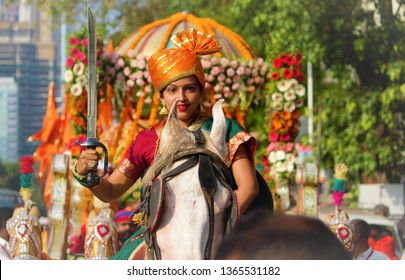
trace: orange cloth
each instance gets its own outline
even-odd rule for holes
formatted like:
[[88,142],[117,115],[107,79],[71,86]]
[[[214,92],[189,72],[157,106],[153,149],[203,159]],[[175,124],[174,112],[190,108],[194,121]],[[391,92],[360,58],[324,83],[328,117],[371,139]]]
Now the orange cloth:
[[202,86],[205,86],[205,78],[202,65],[198,55],[212,54],[218,52],[220,52],[221,48],[217,40],[211,35],[207,35],[192,28],[174,35],[172,39],[177,48],[164,49],[159,51],[152,55],[148,61],[148,69],[150,73],[153,85],[156,91],[159,92],[171,83],[177,80],[195,74]]
[[395,253],[395,242],[392,236],[387,235],[383,237],[376,241],[374,240],[370,237],[369,240],[369,245],[376,251],[377,251],[381,252],[385,254],[392,260],[398,260],[398,258]]

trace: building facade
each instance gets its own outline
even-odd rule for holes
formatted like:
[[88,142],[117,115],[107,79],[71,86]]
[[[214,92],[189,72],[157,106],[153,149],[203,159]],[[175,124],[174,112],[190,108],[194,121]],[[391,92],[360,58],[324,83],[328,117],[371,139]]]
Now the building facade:
[[[0,83],[0,98],[7,99],[7,117],[1,112],[0,117],[1,126],[7,127],[7,136],[0,137],[0,147],[13,146],[13,151],[9,150],[5,153],[0,153],[0,157],[3,162],[17,161],[21,156],[32,155],[38,146],[39,142],[28,142],[27,138],[42,128],[42,121],[46,111],[48,88],[50,81],[55,81],[55,89],[59,89],[61,81],[58,71],[61,69],[60,56],[55,55],[59,41],[54,42],[54,37],[60,35],[54,27],[50,17],[25,4],[25,0],[15,1],[13,5],[5,6],[4,0],[0,0],[0,77],[6,84]],[[14,128],[15,116],[17,114],[17,129]],[[11,85],[13,79],[15,86]]]

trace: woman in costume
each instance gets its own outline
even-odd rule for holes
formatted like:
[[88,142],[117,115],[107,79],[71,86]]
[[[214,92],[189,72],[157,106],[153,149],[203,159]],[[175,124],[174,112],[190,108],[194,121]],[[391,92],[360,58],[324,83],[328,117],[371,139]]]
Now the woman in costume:
[[[177,48],[163,49],[152,55],[148,61],[148,67],[152,80],[153,85],[163,103],[161,114],[167,114],[178,97],[177,113],[180,125],[194,130],[200,127],[209,131],[212,125],[212,118],[203,117],[202,97],[205,84],[205,78],[202,65],[198,55],[212,54],[220,51],[219,43],[214,37],[202,33],[194,29],[190,29],[175,35],[172,39]],[[153,163],[155,156],[159,154],[159,136],[162,128],[150,128],[140,132],[131,146],[126,152],[125,156],[116,169],[107,179],[102,178],[99,184],[91,188],[94,195],[105,202],[111,202],[118,198],[134,184],[137,179],[143,176],[148,168]],[[227,129],[226,138],[229,148],[229,156],[225,160],[232,172],[237,186],[236,194],[238,199],[240,213],[243,213],[258,194],[259,190],[253,158],[256,147],[256,141],[235,121],[227,118]],[[85,187],[84,179],[88,172],[97,168],[97,163],[100,157],[96,151],[88,149],[82,152],[73,172],[74,177]]]

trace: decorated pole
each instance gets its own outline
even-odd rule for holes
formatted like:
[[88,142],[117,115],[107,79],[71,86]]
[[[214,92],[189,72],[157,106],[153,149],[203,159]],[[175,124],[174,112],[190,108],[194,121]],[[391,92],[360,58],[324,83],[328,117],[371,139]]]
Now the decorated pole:
[[14,211],[13,217],[8,220],[6,226],[10,236],[10,240],[9,240],[11,256],[13,260],[36,260],[41,259],[42,251],[42,247],[41,228],[39,222],[40,213],[37,207],[33,201],[31,201],[32,189],[32,177],[34,161],[32,157],[22,157],[21,159],[20,194],[24,202],[24,207],[17,207]]

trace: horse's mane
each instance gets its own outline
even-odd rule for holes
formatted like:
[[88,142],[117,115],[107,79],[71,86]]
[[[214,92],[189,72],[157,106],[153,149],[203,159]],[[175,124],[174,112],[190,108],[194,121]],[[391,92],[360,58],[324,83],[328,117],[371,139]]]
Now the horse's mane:
[[[173,164],[174,158],[177,153],[182,150],[195,148],[197,147],[196,140],[194,134],[190,130],[194,129],[195,130],[200,128],[180,128],[180,130],[174,135],[170,142],[165,145],[164,149],[160,151],[160,154],[155,157],[155,161],[149,168],[145,174],[142,180],[142,186],[146,186],[150,182],[154,180],[157,176],[158,170],[160,170],[161,166],[165,166],[162,171],[162,172]],[[208,131],[202,130],[206,142],[205,146],[208,150],[212,151],[219,155],[219,154],[208,135]]]

